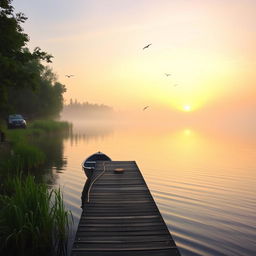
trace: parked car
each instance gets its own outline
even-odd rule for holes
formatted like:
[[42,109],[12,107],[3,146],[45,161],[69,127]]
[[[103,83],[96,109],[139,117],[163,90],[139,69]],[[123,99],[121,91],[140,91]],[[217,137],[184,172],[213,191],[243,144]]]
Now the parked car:
[[13,114],[15,115],[9,115],[7,121],[7,123],[8,129],[15,128],[26,128],[27,126],[26,122],[22,115],[18,114]]

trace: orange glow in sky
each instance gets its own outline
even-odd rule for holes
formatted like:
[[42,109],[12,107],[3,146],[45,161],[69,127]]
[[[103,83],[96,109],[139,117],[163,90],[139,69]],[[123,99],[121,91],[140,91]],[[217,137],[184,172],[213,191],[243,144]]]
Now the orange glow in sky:
[[[67,104],[71,98],[83,101],[106,104],[112,106],[117,110],[134,110],[141,109],[144,105],[181,112],[192,110],[193,114],[198,110],[206,108],[221,109],[230,99],[235,104],[242,95],[244,105],[248,104],[247,95],[256,95],[255,76],[256,52],[256,36],[255,23],[256,1],[252,0],[225,0],[221,1],[199,0],[184,1],[148,0],[131,1],[127,0],[92,0],[84,1],[80,0],[70,7],[70,1],[65,0],[53,2],[49,0],[40,3],[30,0],[24,2],[15,0],[14,5],[17,11],[23,11],[29,18],[24,27],[30,38],[30,47],[40,46],[44,50],[54,55],[53,69],[57,72],[60,81],[66,85],[67,89],[65,96]],[[66,78],[65,74],[74,74],[74,77]],[[147,49],[142,49],[146,44],[151,44]],[[255,102],[255,98],[250,97],[251,102]],[[191,108],[185,107],[189,101]]]

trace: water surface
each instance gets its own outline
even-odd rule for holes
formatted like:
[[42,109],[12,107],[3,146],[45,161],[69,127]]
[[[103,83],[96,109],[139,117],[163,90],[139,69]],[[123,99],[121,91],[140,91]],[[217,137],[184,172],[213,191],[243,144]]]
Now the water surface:
[[193,256],[197,255],[212,256],[230,255],[234,256],[256,256],[256,203],[255,199],[256,191],[256,136],[249,131],[231,129],[207,129],[191,127],[171,126],[164,127],[135,126],[113,126],[102,123],[94,125],[85,123],[74,123],[73,133],[71,137],[66,137],[63,142],[63,150],[62,165],[53,169],[54,183],[62,187],[66,206],[72,211],[74,218],[73,234],[75,233],[81,212],[81,194],[86,178],[81,168],[81,162],[89,155],[100,150],[108,155],[114,160],[135,160],[143,175],[170,231],[180,251],[183,256]]

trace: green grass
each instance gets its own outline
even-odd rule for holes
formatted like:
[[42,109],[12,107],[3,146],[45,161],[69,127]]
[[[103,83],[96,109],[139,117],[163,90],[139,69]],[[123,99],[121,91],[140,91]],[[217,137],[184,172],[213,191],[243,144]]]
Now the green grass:
[[[69,131],[71,127],[68,122],[42,121],[35,121],[26,129],[20,129],[4,130],[7,142],[0,149],[0,255],[8,255],[12,256],[17,255],[23,256],[42,255],[66,255],[66,247],[71,213],[65,210],[61,191],[58,189],[49,190],[46,184],[37,184],[33,176],[27,175],[30,173],[39,174],[41,165],[47,161],[46,156],[47,148],[45,149],[40,142],[55,136],[55,132]],[[24,178],[20,177],[22,173]]]
[[19,255],[66,255],[66,246],[68,234],[70,212],[66,211],[63,202],[63,198],[59,189],[53,189],[50,192],[45,184],[36,184],[34,178],[31,176],[27,176],[23,181],[19,176],[11,179],[10,178],[7,184],[9,187],[10,195],[0,195],[0,241],[1,251],[6,255]]
[[11,149],[9,153],[9,156],[5,157],[5,160],[3,164],[2,169],[8,170],[9,172],[18,171],[28,171],[41,165],[45,160],[45,154],[37,147],[32,144],[30,140],[30,132],[27,130],[12,130],[7,132],[7,137],[11,145]]
[[52,132],[64,130],[69,130],[71,128],[71,124],[67,122],[62,121],[44,120],[36,120],[38,121],[34,121],[30,126],[30,128],[35,129],[39,129],[43,130],[47,132]]
[[0,164],[0,173],[1,169],[5,171],[17,173],[15,172],[19,171],[28,172],[38,167],[43,164],[46,160],[45,154],[37,142],[39,138],[47,139],[52,133],[59,132],[65,132],[71,130],[71,125],[67,122],[61,122],[50,120],[40,120],[32,122],[28,129],[21,129],[5,130],[7,142],[8,140],[11,144],[11,148],[9,156],[5,154],[4,159],[0,155],[0,160],[2,160]]

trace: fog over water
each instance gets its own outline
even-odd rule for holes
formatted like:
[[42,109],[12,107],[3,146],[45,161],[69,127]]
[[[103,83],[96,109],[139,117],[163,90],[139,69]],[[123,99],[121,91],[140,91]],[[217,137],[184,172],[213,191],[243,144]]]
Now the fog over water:
[[143,121],[141,113],[129,119],[107,121],[103,120],[94,121],[73,119],[73,134],[69,137],[64,139],[63,148],[63,156],[66,160],[66,164],[61,173],[57,174],[56,183],[63,187],[65,201],[68,208],[72,210],[75,219],[74,234],[81,214],[81,194],[86,178],[81,167],[81,163],[87,156],[98,151],[104,152],[114,160],[135,160],[141,171],[172,235],[183,256],[204,255],[210,256],[223,255],[241,255],[252,256],[256,254],[256,219],[255,215],[256,207],[255,197],[256,189],[256,138],[254,130],[250,125],[245,127],[238,121],[232,123],[230,118],[227,126],[224,119],[223,124],[211,122],[192,122],[187,118],[174,123],[169,119],[155,116],[155,121],[151,118],[144,118],[151,113],[145,112]]

